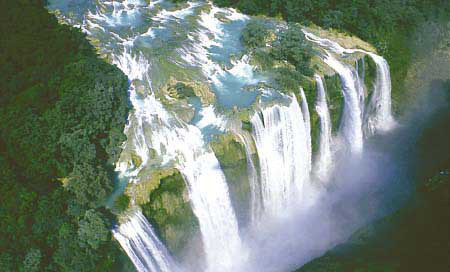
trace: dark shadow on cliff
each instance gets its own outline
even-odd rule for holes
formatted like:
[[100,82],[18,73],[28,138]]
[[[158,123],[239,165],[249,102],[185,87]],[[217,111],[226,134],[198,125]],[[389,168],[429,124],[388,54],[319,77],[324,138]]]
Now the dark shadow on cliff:
[[[417,97],[417,105],[411,105],[411,110],[398,120],[396,128],[385,134],[372,137],[366,142],[362,156],[351,156],[347,154],[339,154],[335,159],[336,166],[331,179],[323,188],[319,188],[319,197],[307,208],[302,201],[289,218],[282,219],[277,222],[264,221],[263,227],[245,237],[251,253],[250,262],[239,271],[291,271],[334,248],[331,252],[301,269],[300,271],[353,271],[360,268],[364,271],[386,271],[373,264],[377,258],[391,260],[394,266],[386,266],[386,269],[397,268],[389,271],[410,271],[419,266],[420,256],[429,257],[422,267],[429,266],[430,262],[439,267],[445,264],[433,261],[448,252],[448,213],[448,182],[439,175],[434,183],[443,184],[433,190],[424,182],[438,171],[449,168],[450,102],[449,82],[434,81],[422,97]],[[341,257],[349,262],[348,266],[339,266],[336,260],[328,261],[330,254],[339,260]],[[376,244],[372,250],[367,244],[370,239]],[[436,269],[421,269],[421,271],[447,271]],[[363,259],[368,256],[375,259]],[[430,244],[425,243],[430,238]],[[419,263],[414,263],[411,258]]]
[[[373,175],[379,177],[383,185],[372,189],[367,188],[362,192],[357,189],[359,197],[352,195],[353,190],[343,190],[333,206],[334,218],[338,218],[338,226],[346,228],[349,222],[358,221],[355,217],[368,219],[366,227],[360,229],[342,244],[301,268],[297,272],[344,271],[449,271],[450,261],[447,256],[450,251],[450,206],[449,187],[450,151],[450,81],[432,81],[430,90],[417,99],[417,104],[412,106],[410,112],[398,123],[403,124],[390,134],[373,138],[366,149],[378,150],[380,156],[385,159],[385,163],[376,163]],[[350,180],[359,180],[353,178],[360,172],[349,168],[345,172]],[[372,219],[384,217],[372,223]]]

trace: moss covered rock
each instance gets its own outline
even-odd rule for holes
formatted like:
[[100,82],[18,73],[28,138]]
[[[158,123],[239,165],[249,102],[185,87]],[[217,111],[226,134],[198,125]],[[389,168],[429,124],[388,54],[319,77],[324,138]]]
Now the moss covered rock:
[[215,100],[215,95],[208,84],[195,81],[186,81],[178,80],[174,78],[170,78],[167,82],[161,89],[161,94],[158,98],[166,107],[170,111],[174,112],[179,118],[188,123],[191,122],[195,114],[195,109],[191,103],[191,99],[199,99],[203,106],[214,104]]
[[341,82],[339,76],[337,74],[330,76],[324,76],[324,82],[328,99],[328,105],[330,113],[332,128],[332,132],[334,133],[338,131],[341,116],[344,103],[344,97],[342,91]]
[[150,170],[144,169],[140,172],[138,176],[139,182],[137,183],[130,183],[126,189],[126,193],[131,197],[136,205],[141,205],[150,202],[150,196],[151,192],[157,189],[160,185],[163,178],[170,176],[176,173],[178,170],[171,168],[169,169]]
[[215,95],[207,84],[196,82],[181,81],[171,78],[167,84],[163,89],[163,93],[167,94],[170,97],[179,100],[186,99],[190,97],[198,97],[202,103],[202,104],[207,105],[211,104],[215,102]]
[[199,229],[198,221],[191,208],[188,195],[187,189],[182,176],[178,170],[173,170],[164,174],[160,175],[156,178],[158,181],[158,186],[149,193],[147,202],[141,205],[144,214],[151,223],[169,250],[177,256],[180,256],[190,241],[195,235]]
[[246,153],[243,145],[235,134],[228,134],[217,136],[210,144],[218,160],[226,178],[229,187],[230,197],[235,211],[237,215],[239,224],[244,225],[248,220],[248,214],[250,202],[250,186],[248,178]]
[[142,164],[142,158],[134,152],[130,152],[132,153],[130,154],[132,163],[135,168],[139,168]]

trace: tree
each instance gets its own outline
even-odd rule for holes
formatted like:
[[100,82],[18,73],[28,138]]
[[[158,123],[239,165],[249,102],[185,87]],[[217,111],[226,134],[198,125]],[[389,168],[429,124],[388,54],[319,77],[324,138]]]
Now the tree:
[[[112,189],[113,172],[112,162],[116,161],[121,150],[120,146],[125,138],[123,132],[130,105],[128,97],[128,79],[118,68],[99,59],[96,52],[79,29],[59,24],[55,16],[50,14],[42,1],[0,1],[0,16],[3,20],[0,26],[0,81],[0,191],[1,195],[0,216],[0,271],[112,271],[112,266],[122,253],[108,237],[108,229],[113,219],[103,214],[100,208],[93,215],[86,210],[100,207]],[[91,227],[99,231],[97,238],[91,235]]]
[[114,204],[115,209],[116,209],[120,212],[124,211],[128,208],[130,201],[130,197],[127,195],[124,194],[120,195],[115,199]]
[[20,271],[23,272],[35,272],[39,271],[40,262],[42,257],[41,251],[39,249],[33,248],[28,251],[28,252],[23,262],[23,265]]
[[255,48],[260,47],[265,45],[266,39],[269,34],[269,28],[264,24],[266,23],[262,20],[252,20],[252,21],[248,23],[245,29],[243,30],[241,38],[242,41],[245,46],[251,48]]
[[104,218],[100,213],[92,209],[86,211],[84,217],[79,223],[78,236],[83,247],[84,246],[89,245],[93,249],[97,249],[102,243],[107,241],[110,233]]
[[302,74],[310,76],[312,72],[309,66],[311,58],[313,54],[312,48],[311,44],[307,42],[303,33],[298,25],[293,24],[289,24],[287,29],[283,30],[278,36],[277,40],[273,45],[273,49],[272,53],[275,59],[286,61],[290,63],[295,66],[296,70],[302,73]]
[[112,191],[113,188],[111,179],[106,171],[101,167],[92,165],[87,163],[76,164],[69,178],[67,189],[75,195],[77,201],[81,206],[93,208],[98,207]]

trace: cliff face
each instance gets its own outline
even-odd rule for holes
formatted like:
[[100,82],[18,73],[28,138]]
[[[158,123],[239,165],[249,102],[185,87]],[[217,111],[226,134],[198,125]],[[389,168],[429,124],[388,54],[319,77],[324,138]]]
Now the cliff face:
[[178,170],[172,170],[157,177],[159,184],[152,190],[148,194],[148,199],[140,205],[144,214],[155,228],[169,250],[177,256],[182,255],[186,247],[191,240],[196,235],[199,230],[198,222],[193,212],[189,203],[189,199],[187,189],[183,178]]
[[237,215],[239,224],[244,225],[247,223],[249,214],[248,214],[250,207],[250,186],[248,178],[247,160],[244,146],[237,137],[230,133],[218,137],[210,144],[219,162],[228,183],[230,197],[235,211]]
[[[450,227],[450,215],[449,211],[450,203],[450,159],[448,155],[450,151],[450,145],[447,140],[450,126],[450,109],[449,84],[447,80],[447,83],[435,84],[427,91],[422,89],[422,93],[428,93],[427,97],[421,97],[417,106],[413,107],[416,111],[409,116],[409,128],[405,126],[405,131],[401,138],[403,142],[402,153],[404,160],[398,164],[407,162],[411,178],[412,193],[408,198],[406,204],[397,211],[358,230],[344,243],[337,246],[323,255],[300,268],[295,272],[319,272],[332,271],[341,272],[363,271],[367,272],[386,271],[447,271],[450,266],[450,262],[447,256],[450,248],[450,237],[448,231]],[[401,190],[409,190],[403,186]]]
[[[140,174],[140,182],[129,186],[128,192],[135,197],[136,203],[142,207],[145,215],[156,229],[171,251],[180,256],[191,239],[195,239],[198,229],[198,222],[190,207],[185,184],[180,173],[173,169],[164,169],[156,171],[143,169]],[[250,185],[248,177],[247,161],[245,149],[241,139],[236,135],[230,132],[225,134],[214,136],[209,144],[218,159],[228,184],[229,194],[240,225],[244,226],[248,223],[250,206]],[[189,80],[179,81],[171,78],[161,90],[165,95],[160,97],[165,104],[188,122],[192,120],[194,111],[188,104],[188,99],[194,97],[199,98],[201,103],[205,105],[215,104],[215,96],[208,87]],[[337,132],[344,103],[340,78],[318,59],[311,62],[309,68],[324,76],[332,119],[333,132]],[[250,55],[249,60],[258,69],[280,80],[280,70],[290,73],[296,73],[296,68],[292,65],[279,61],[269,60],[270,64],[262,63],[259,53],[264,52],[268,54],[271,49],[269,45],[265,44],[258,48],[249,49],[246,53]],[[317,150],[319,131],[319,119],[315,109],[316,84],[312,76],[301,75],[301,82],[304,88],[311,115],[313,152]],[[358,68],[366,75],[364,79],[368,88],[366,95],[370,95],[370,89],[374,76],[375,67],[370,58],[359,55],[345,60],[351,65]],[[325,31],[318,28],[309,30],[332,39],[335,38],[349,48],[360,48],[370,51],[374,51],[373,47],[354,37],[347,37],[342,34]],[[235,125],[247,133],[251,133],[252,129],[249,117],[255,109],[255,104],[248,109],[232,110],[226,113],[231,122],[238,122]],[[299,88],[300,84],[295,78],[295,84],[280,85],[280,82],[268,82],[269,87],[284,86],[281,90],[286,93],[295,93],[300,102]],[[131,160],[135,168],[139,167],[141,163],[139,157],[131,152]],[[276,39],[276,29],[273,28],[264,42],[268,43]],[[257,154],[252,150],[253,162],[258,162]],[[176,110],[179,105],[183,105],[183,110]]]

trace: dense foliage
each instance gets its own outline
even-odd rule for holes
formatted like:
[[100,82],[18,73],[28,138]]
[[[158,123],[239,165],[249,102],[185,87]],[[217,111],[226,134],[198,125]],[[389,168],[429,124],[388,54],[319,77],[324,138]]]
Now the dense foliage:
[[381,55],[387,59],[391,67],[394,99],[401,96],[404,91],[404,80],[410,63],[413,57],[411,45],[413,44],[414,34],[418,26],[424,25],[431,21],[448,21],[450,17],[450,5],[444,0],[356,0],[350,1],[344,0],[215,0],[213,1],[220,6],[233,6],[245,13],[255,15],[263,15],[281,17],[289,22],[298,22],[305,25],[314,24],[327,28],[332,28],[355,35],[375,46]]
[[103,207],[104,201],[113,189],[113,177],[112,164],[118,157],[120,144],[125,138],[123,131],[130,104],[127,96],[128,80],[119,69],[99,59],[81,31],[58,23],[56,18],[44,8],[44,1],[24,0],[20,1],[1,1],[0,8],[1,28],[0,47],[0,104],[0,265],[2,271],[113,271],[118,265],[119,256],[123,254],[112,239],[110,230],[114,219],[110,212]]
[[173,174],[161,178],[159,186],[154,190],[150,192],[149,198],[149,202],[141,206],[144,214],[173,255],[180,256],[184,253],[190,241],[199,229],[198,221],[188,201],[185,196],[188,194],[184,179],[179,171],[175,171]]
[[277,83],[280,90],[288,92],[298,93],[298,88],[299,84],[306,85],[305,76],[311,77],[313,73],[310,65],[313,54],[313,50],[311,45],[306,39],[298,24],[289,24],[284,28],[274,33],[274,28],[269,21],[256,19],[249,22],[244,29],[241,38],[243,45],[253,53],[254,60],[260,68],[271,71],[274,78]]

